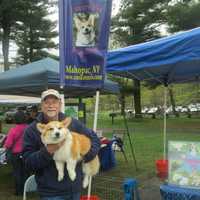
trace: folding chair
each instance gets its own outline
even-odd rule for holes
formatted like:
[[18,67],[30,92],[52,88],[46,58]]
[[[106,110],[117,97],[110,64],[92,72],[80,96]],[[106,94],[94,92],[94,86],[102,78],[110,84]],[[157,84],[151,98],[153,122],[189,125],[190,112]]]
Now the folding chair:
[[0,148],[0,165],[2,165],[7,164],[6,159],[6,149],[4,148]]
[[126,132],[126,130],[124,129],[115,129],[113,130],[112,139],[113,141],[112,148],[114,152],[118,151],[123,153],[124,158],[127,163],[128,161],[124,148],[124,140]]
[[0,133],[0,147],[3,147],[4,143],[6,139],[7,135],[6,135],[2,133]]
[[33,192],[37,191],[37,184],[35,180],[35,175],[31,175],[26,181],[24,185],[23,200],[26,200],[26,193],[29,192]]

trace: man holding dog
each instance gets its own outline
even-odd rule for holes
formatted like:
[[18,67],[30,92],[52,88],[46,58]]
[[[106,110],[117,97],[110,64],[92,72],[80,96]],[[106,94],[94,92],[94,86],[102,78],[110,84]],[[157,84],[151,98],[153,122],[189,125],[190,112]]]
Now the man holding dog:
[[[78,163],[76,167],[76,178],[73,182],[69,177],[66,168],[64,178],[61,182],[57,180],[57,172],[55,164],[53,157],[54,152],[58,150],[62,146],[63,142],[56,144],[50,144],[46,146],[41,142],[40,133],[36,127],[37,123],[47,123],[51,121],[61,121],[65,119],[64,114],[60,112],[61,105],[61,101],[59,92],[52,89],[50,89],[43,92],[41,98],[41,108],[42,112],[38,116],[30,125],[26,130],[24,136],[24,146],[23,155],[25,162],[26,167],[30,170],[35,174],[39,194],[42,200],[79,200],[82,186],[83,173],[82,172],[81,162]],[[100,142],[96,134],[92,130],[87,128],[79,121],[73,118],[69,127],[70,131],[79,132],[77,133],[83,134],[90,138],[91,142],[91,148],[89,152],[85,155],[83,162],[89,162],[97,155],[100,148]]]

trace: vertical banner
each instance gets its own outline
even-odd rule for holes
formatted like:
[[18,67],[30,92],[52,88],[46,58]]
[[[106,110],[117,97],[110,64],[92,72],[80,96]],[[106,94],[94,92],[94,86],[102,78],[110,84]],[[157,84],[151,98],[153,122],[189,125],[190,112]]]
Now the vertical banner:
[[60,62],[60,82],[63,87],[65,85],[70,86],[87,87],[99,89],[102,87],[104,79],[105,73],[105,59],[107,51],[109,34],[111,11],[112,0],[59,0],[59,24]]

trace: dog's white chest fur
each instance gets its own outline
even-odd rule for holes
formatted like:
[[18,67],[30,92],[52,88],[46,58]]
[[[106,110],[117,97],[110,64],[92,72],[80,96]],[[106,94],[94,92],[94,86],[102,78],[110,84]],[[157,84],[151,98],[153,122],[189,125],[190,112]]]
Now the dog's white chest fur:
[[62,162],[66,162],[67,160],[67,158],[71,157],[71,153],[72,139],[68,140],[70,139],[66,139],[64,143],[54,154],[53,159],[56,161]]
[[70,134],[69,133],[64,143],[54,154],[53,158],[55,161],[56,167],[58,171],[58,181],[60,181],[63,179],[64,175],[64,170],[65,164],[68,171],[69,176],[73,182],[75,180],[76,176],[75,168],[76,168],[77,161],[80,160],[80,155],[78,155],[78,158],[74,159],[72,156],[71,148],[72,144],[72,135]]

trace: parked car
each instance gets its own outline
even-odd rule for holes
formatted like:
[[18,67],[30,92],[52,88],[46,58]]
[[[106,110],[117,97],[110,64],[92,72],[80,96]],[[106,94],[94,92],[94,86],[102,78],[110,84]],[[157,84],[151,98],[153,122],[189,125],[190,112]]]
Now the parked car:
[[152,113],[156,113],[158,109],[157,107],[153,107],[149,108],[149,110],[147,112],[147,113],[152,114]]
[[4,118],[6,123],[14,123],[14,116],[17,111],[21,111],[26,112],[26,106],[19,106],[15,108],[13,108],[11,109],[6,112],[5,111]]
[[12,109],[6,112],[5,113],[5,122],[8,123],[13,123],[14,121],[14,116],[17,111],[17,109]]

